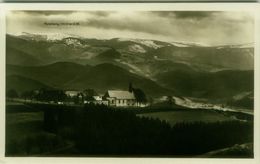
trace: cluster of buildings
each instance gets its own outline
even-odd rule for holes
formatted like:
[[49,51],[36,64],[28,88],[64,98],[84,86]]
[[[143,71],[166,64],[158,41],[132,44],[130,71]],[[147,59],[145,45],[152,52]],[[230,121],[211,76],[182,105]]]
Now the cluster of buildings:
[[65,94],[69,97],[74,98],[72,97],[77,97],[80,102],[84,104],[91,104],[89,103],[98,104],[102,105],[101,104],[114,107],[145,107],[149,105],[145,102],[142,102],[138,101],[133,91],[121,90],[109,90],[103,95],[102,96],[95,93],[91,95],[89,95],[83,92],[79,91],[65,91]]

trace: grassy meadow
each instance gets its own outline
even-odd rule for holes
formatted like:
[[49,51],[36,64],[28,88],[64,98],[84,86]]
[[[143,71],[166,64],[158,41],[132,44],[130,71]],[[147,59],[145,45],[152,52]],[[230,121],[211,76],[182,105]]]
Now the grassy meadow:
[[176,111],[169,111],[157,112],[149,113],[137,114],[137,116],[142,117],[147,117],[156,119],[157,118],[161,120],[165,120],[168,123],[172,125],[182,122],[209,122],[228,121],[235,120],[235,118],[233,117],[231,117],[215,111],[201,110],[178,110]]

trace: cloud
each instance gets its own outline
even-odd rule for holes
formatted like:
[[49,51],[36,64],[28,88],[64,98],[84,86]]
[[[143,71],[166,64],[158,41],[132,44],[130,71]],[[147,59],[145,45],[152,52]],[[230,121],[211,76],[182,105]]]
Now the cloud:
[[196,19],[200,20],[201,19],[210,17],[215,13],[217,12],[214,11],[154,11],[150,13],[156,14],[162,17],[176,18],[179,19]]
[[25,11],[13,11],[13,12],[18,14],[20,13],[24,13],[28,15],[35,16],[43,15],[44,16],[59,15],[69,15],[73,13],[75,13],[75,11],[63,10],[57,10],[59,11],[55,10],[56,11],[52,10],[48,11],[48,10],[41,11],[27,10]]
[[87,13],[100,17],[106,17],[110,15],[110,14],[117,13],[114,11],[92,11]]
[[83,11],[65,10],[41,10],[43,11],[35,10],[26,10],[24,11],[11,11],[15,14],[19,14],[23,13],[27,15],[29,15],[33,17],[34,16],[54,16],[52,15],[66,16],[71,15],[77,13],[82,13],[89,14],[99,17],[104,17],[108,16],[112,13],[115,13],[112,11],[93,11],[89,12]]
[[[129,14],[123,13],[114,13],[114,14],[108,17],[99,17],[101,18],[94,17],[88,18],[85,23],[85,26],[88,26],[101,29],[112,29],[129,31],[140,32],[148,33],[153,34],[163,34],[168,33],[167,30],[168,32],[167,22],[163,21],[159,18],[154,17],[152,20],[150,16],[149,16],[142,13],[133,13]],[[156,28],[160,22],[164,24],[165,28],[159,28],[161,27]]]
[[[252,14],[245,12],[207,11],[121,11],[103,11],[98,11],[13,11],[8,14],[7,19],[7,31],[11,33],[25,32],[44,33],[42,32],[51,33],[65,33],[76,34],[80,36],[90,37],[109,38],[123,37],[144,38],[166,41],[178,41],[199,42],[212,45],[221,44],[235,44],[240,43],[253,42],[254,38],[254,22]],[[44,26],[44,22],[64,23],[79,22],[80,26]]]
[[186,12],[181,11],[177,11],[176,13],[175,11],[175,16],[180,19],[198,19],[198,20],[211,17],[213,15],[215,15],[213,14],[218,12],[208,11],[199,11],[201,12],[195,11],[184,11]]

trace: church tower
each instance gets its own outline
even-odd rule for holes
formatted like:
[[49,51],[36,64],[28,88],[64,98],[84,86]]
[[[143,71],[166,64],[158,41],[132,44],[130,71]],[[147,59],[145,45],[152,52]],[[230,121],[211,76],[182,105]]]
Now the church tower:
[[132,93],[133,91],[132,83],[130,81],[129,86],[129,87],[128,91]]

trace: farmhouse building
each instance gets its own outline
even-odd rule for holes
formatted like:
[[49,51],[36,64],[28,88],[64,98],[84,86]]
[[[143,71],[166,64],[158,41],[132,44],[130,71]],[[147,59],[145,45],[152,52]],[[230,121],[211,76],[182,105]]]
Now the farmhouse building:
[[70,90],[72,91],[65,91],[65,94],[69,97],[73,97],[77,96],[82,92],[78,91]]
[[84,99],[84,104],[87,104],[92,103],[98,105],[96,104],[103,105],[108,105],[109,101],[108,103],[108,100],[103,99],[102,96],[97,96],[99,95],[95,96],[92,96],[92,97],[85,100]]
[[127,107],[136,106],[136,99],[134,93],[132,92],[120,90],[109,90],[105,93],[104,97],[107,101],[108,99],[108,104],[109,106],[122,107]]

